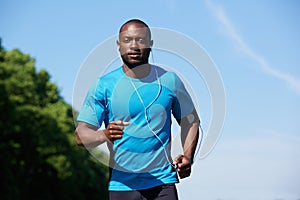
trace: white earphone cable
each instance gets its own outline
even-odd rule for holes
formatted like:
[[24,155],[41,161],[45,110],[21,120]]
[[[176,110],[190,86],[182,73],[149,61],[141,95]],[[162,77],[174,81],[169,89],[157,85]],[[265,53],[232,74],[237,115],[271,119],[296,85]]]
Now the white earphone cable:
[[162,140],[161,139],[155,132],[151,127],[150,124],[148,117],[147,110],[157,99],[159,96],[161,92],[162,87],[161,84],[160,80],[158,76],[158,73],[156,68],[153,69],[155,69],[156,77],[158,84],[159,88],[156,96],[146,107],[145,104],[141,96],[136,87],[131,78],[130,77],[130,81],[140,101],[144,108],[144,112],[145,118],[148,128],[152,133],[158,140],[161,144],[163,148],[165,156],[169,163],[174,167],[173,163],[170,159],[166,150],[166,148]]

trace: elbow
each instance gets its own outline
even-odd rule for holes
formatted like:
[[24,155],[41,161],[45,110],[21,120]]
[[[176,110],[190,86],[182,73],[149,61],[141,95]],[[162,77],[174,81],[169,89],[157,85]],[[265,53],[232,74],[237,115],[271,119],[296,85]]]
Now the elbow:
[[80,133],[80,129],[78,126],[75,131],[75,141],[78,146],[84,146],[82,140],[81,141],[80,136],[79,131]]

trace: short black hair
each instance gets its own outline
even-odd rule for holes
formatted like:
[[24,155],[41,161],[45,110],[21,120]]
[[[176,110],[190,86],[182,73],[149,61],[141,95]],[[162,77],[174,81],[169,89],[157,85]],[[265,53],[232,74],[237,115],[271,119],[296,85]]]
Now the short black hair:
[[147,31],[149,35],[149,39],[151,39],[151,32],[149,26],[143,21],[139,19],[131,19],[127,21],[120,27],[119,32],[119,36],[120,34],[121,33],[124,26],[130,23],[138,23],[144,25],[147,30]]

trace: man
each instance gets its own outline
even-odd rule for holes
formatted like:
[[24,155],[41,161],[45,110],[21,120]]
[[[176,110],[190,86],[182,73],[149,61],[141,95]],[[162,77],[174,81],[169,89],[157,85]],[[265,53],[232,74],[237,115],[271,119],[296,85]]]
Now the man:
[[[149,64],[148,60],[153,43],[149,26],[139,19],[134,19],[128,21],[121,26],[117,43],[123,63],[121,67],[99,78],[95,84],[89,91],[78,116],[78,125],[76,129],[76,141],[80,145],[92,148],[106,142],[110,151],[110,166],[109,195],[111,200],[155,199],[160,200],[177,200],[178,196],[175,184],[179,182],[177,175],[181,178],[185,178],[191,175],[191,168],[199,135],[199,118],[194,107],[193,103],[182,82],[174,72],[167,71],[157,66]],[[171,118],[172,114],[181,127],[181,137],[184,153],[172,161],[170,154],[171,134]],[[106,129],[102,130],[98,129],[104,121]]]

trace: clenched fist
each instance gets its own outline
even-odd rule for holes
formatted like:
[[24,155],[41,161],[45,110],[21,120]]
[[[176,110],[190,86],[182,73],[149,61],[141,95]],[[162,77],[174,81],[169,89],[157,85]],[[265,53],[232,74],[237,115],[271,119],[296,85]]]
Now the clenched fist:
[[118,139],[121,139],[123,134],[124,126],[128,126],[129,124],[129,122],[126,122],[119,120],[115,121],[112,121],[108,124],[107,129],[104,130],[104,133],[109,141],[113,142]]

